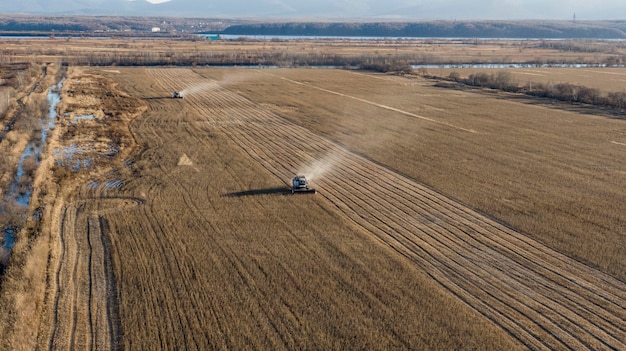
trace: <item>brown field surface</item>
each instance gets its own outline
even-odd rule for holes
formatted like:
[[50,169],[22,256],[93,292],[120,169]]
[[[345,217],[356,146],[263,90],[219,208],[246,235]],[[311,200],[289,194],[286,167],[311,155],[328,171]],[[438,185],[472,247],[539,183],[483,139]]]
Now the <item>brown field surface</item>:
[[[417,76],[404,77],[333,69],[146,68],[70,66],[63,88],[60,110],[34,183],[35,195],[42,206],[41,235],[19,242],[14,265],[7,272],[0,295],[0,349],[102,349],[106,350],[233,349],[626,350],[626,123],[622,120],[561,110],[543,100],[473,90],[445,89]],[[332,52],[375,53],[376,47],[358,48],[359,43],[273,42],[210,43],[206,42],[48,39],[60,45],[45,47],[46,39],[28,44],[45,59],[83,55],[111,55],[112,46],[129,55],[156,44],[158,55],[179,55],[209,48],[262,55],[272,51],[316,50],[318,45]],[[464,48],[422,42],[424,52],[484,58],[489,51],[467,53]],[[307,174],[317,195],[292,195],[287,184],[295,174]],[[520,46],[496,44],[490,53],[501,59],[520,51]],[[608,71],[589,69],[589,82],[610,90],[596,81]],[[546,71],[543,79],[568,75],[560,70]],[[377,50],[401,51],[394,41]],[[10,42],[15,54],[28,42]],[[169,98],[174,90],[182,92],[185,99]]]
[[253,101],[302,126],[418,181],[428,185],[518,229],[560,251],[592,264],[622,279],[626,279],[624,241],[626,204],[625,200],[626,169],[623,163],[626,126],[623,121],[562,111],[541,105],[535,106],[530,99],[518,102],[483,94],[433,88],[423,80],[342,71],[296,70],[263,71],[234,73],[227,71],[212,70],[199,72],[221,81]]
[[[573,114],[476,94],[436,89],[419,80],[333,70],[151,69],[92,70],[89,74],[73,73],[65,89],[89,81],[90,74],[101,74],[118,83],[118,105],[129,108],[134,99],[145,102],[147,110],[133,118],[129,126],[132,142],[127,140],[121,127],[115,135],[133,152],[91,174],[84,174],[71,193],[56,199],[51,229],[54,241],[45,319],[39,328],[38,343],[46,348],[137,349],[344,349],[624,349],[625,285],[623,275],[624,169],[618,160],[623,153],[623,121]],[[294,173],[309,174],[318,195],[290,196],[287,184]],[[76,131],[58,143],[68,143],[91,130],[85,127]],[[186,94],[184,99],[167,98],[175,88]]]
[[[69,199],[55,204],[59,241],[51,266],[52,286],[48,301],[49,318],[40,328],[39,343],[52,350],[81,347],[111,349],[383,349],[520,348],[519,344],[503,330],[432,280],[427,272],[390,248],[324,196],[291,196],[285,183],[289,180],[248,153],[253,151],[264,152],[253,141],[247,148],[230,134],[233,125],[239,125],[243,116],[258,120],[246,130],[255,131],[257,124],[269,127],[280,118],[262,107],[253,106],[241,97],[221,88],[207,96],[189,96],[184,100],[168,99],[170,84],[217,84],[188,70],[158,69],[122,69],[119,73],[101,72],[121,83],[124,92],[148,102],[148,110],[129,125],[138,149],[126,160],[122,188],[106,187],[106,180],[116,180],[117,174],[98,172],[79,185]],[[88,78],[78,75],[66,84],[78,86]],[[203,104],[206,98],[222,100],[222,105]],[[323,141],[311,134],[313,146]],[[287,167],[295,161],[287,158],[282,161]],[[238,137],[253,137],[242,132]],[[295,132],[300,128],[288,123]]]

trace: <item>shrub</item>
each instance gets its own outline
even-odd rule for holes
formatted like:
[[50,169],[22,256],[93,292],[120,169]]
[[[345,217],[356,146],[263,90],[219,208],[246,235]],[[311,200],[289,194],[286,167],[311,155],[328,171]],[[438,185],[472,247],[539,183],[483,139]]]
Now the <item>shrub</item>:
[[608,100],[611,106],[614,108],[622,109],[626,107],[626,92],[610,92],[608,95]]
[[513,83],[512,75],[511,75],[510,71],[506,70],[503,70],[496,72],[492,79],[492,85],[499,89],[504,90],[508,90],[512,88],[514,85],[515,87],[518,85]]
[[483,72],[478,72],[480,73],[472,74],[470,75],[467,80],[468,84],[472,85],[473,86],[478,86],[483,87],[488,86],[490,82],[490,78],[488,74]]

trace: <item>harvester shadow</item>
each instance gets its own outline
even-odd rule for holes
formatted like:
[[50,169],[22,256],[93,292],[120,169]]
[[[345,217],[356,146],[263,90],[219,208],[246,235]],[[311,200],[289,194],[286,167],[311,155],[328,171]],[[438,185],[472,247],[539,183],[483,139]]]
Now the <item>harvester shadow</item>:
[[248,196],[271,195],[282,195],[291,194],[291,190],[287,188],[281,187],[276,187],[274,188],[256,189],[244,191],[225,194],[224,196],[229,197],[244,197]]

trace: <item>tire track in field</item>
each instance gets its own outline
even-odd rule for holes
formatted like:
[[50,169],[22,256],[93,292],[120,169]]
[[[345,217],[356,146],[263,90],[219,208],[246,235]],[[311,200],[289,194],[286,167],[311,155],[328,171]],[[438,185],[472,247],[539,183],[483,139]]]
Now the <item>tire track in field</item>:
[[206,89],[185,97],[185,101],[206,117],[207,122],[225,133],[245,152],[280,179],[288,180],[304,166],[320,159],[337,166],[327,171],[324,176],[314,181],[320,195],[332,202],[349,218],[422,268],[451,292],[508,332],[530,349],[613,350],[626,349],[626,284],[614,278],[565,256],[439,193],[345,149],[252,103],[248,100],[189,70],[156,69],[148,71],[164,88],[211,83]]
[[615,141],[609,141],[613,144],[624,146],[626,146],[626,143],[619,142]]
[[[113,271],[109,261],[110,254],[107,239],[107,224],[103,216],[122,210],[135,207],[142,204],[143,200],[134,198],[98,198],[70,203],[59,209],[60,224],[59,233],[60,254],[55,268],[51,329],[49,333],[48,350],[117,350],[122,348],[122,342]],[[103,196],[104,189],[91,189],[91,194]]]

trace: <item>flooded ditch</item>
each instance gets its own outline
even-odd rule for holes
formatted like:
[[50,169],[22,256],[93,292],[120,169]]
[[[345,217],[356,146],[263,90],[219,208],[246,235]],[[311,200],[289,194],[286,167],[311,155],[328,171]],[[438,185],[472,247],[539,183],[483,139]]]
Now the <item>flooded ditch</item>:
[[[20,157],[17,166],[17,170],[9,189],[8,193],[3,196],[3,205],[0,210],[4,212],[11,210],[14,215],[25,217],[27,214],[27,208],[30,202],[33,189],[33,174],[39,165],[49,132],[55,127],[57,113],[56,108],[61,100],[60,94],[65,78],[62,78],[59,82],[48,89],[47,97],[47,101],[49,105],[47,116],[41,116],[41,129],[40,133],[35,133]],[[10,257],[10,253],[15,243],[15,237],[20,229],[19,225],[3,223],[2,233],[0,240],[0,274],[4,272],[7,263]]]

